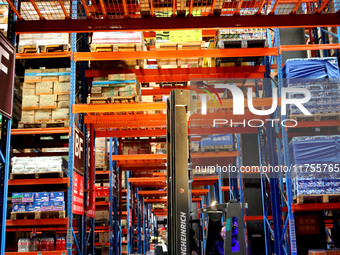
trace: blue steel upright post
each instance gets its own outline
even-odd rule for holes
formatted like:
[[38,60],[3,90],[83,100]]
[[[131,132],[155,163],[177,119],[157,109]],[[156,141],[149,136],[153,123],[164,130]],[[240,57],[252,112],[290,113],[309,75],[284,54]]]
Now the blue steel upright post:
[[0,241],[1,249],[1,254],[5,254],[5,249],[6,227],[7,207],[8,185],[9,168],[10,162],[10,150],[11,128],[11,119],[10,119],[2,115],[1,137],[0,141],[1,149],[0,153],[1,155],[0,159],[1,165],[1,170],[0,175],[1,180],[0,201],[2,205],[1,226],[1,237]]
[[[288,213],[287,218],[289,225],[290,252],[293,255],[297,255],[297,248],[296,239],[295,224],[294,215],[292,209],[293,199],[291,179],[291,175],[290,171],[286,171],[286,187],[287,205]],[[290,166],[289,157],[288,133],[286,129],[282,127],[282,140],[283,150],[284,166]],[[283,78],[282,61],[282,57],[280,53],[277,57],[277,66],[279,89],[279,98],[281,95],[281,90],[284,85]],[[279,28],[274,30],[275,39],[278,45],[280,44],[280,39]],[[281,115],[281,121],[286,119],[286,115]],[[284,224],[287,225],[287,223]]]
[[[75,117],[72,112],[72,108],[75,103],[75,98],[76,76],[76,64],[72,56],[71,63],[70,90],[70,121],[69,119],[70,126],[69,149],[68,167],[69,185],[67,192],[67,216],[69,221],[68,223],[66,243],[66,247],[68,254],[72,254],[72,238],[73,226],[72,201],[73,179],[73,173],[74,159],[73,161],[74,155],[73,156],[74,148],[74,136],[75,128],[74,130],[75,121]],[[71,33],[71,50],[73,55],[76,51],[77,33]],[[77,0],[72,0],[72,5],[71,9],[72,13],[72,20],[77,18]]]

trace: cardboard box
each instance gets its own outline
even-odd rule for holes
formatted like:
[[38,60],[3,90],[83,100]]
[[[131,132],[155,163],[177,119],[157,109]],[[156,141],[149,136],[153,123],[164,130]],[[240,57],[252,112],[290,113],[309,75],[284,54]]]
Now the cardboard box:
[[53,202],[57,202],[64,201],[64,192],[50,192],[49,195],[49,200]]
[[105,243],[109,242],[109,233],[99,233],[98,237],[99,235],[99,241],[98,239],[99,243]]
[[41,69],[41,81],[59,81],[58,73],[58,69]]
[[153,102],[153,96],[142,96],[142,102]]
[[58,95],[57,97],[57,101],[69,101],[70,99],[70,95],[68,94],[64,94],[62,95]]
[[65,120],[69,119],[69,108],[59,108],[57,109],[52,111],[52,120]]
[[69,82],[70,80],[70,76],[71,68],[59,68],[59,82]]
[[50,110],[39,110],[35,111],[35,122],[47,121],[51,121],[52,117],[52,111]]
[[54,85],[54,94],[60,95],[65,94],[70,94],[70,82],[55,82]]
[[52,211],[64,211],[65,209],[65,202],[63,201],[55,201],[53,202],[52,203]]
[[39,202],[34,202],[32,203],[26,204],[26,212],[28,212],[41,211],[41,203]]
[[13,193],[12,196],[12,203],[27,203],[32,202],[34,201],[34,197],[33,193]]
[[23,89],[22,94],[25,95],[36,95],[36,90],[34,89]]
[[57,102],[57,108],[69,108],[70,104],[70,101],[61,101]]
[[15,203],[14,205],[13,203],[12,212],[26,212],[26,203]]
[[24,82],[23,85],[23,90],[26,89],[35,89],[36,87],[36,83],[28,83]]
[[109,220],[109,211],[95,211],[95,220]]
[[27,110],[38,109],[39,107],[39,105],[40,97],[35,95],[24,95],[22,98],[22,108],[23,110]]
[[109,79],[106,77],[95,77],[94,76],[93,81],[106,81]]
[[39,69],[27,69],[25,70],[24,81],[26,83],[30,83],[41,82],[41,70]]
[[133,73],[128,73],[130,74],[125,74],[125,80],[136,80],[136,75]]
[[41,205],[41,211],[52,211],[52,206],[53,208],[52,203],[53,202],[42,202]]
[[92,87],[91,90],[91,94],[103,93],[102,92],[102,87]]
[[113,81],[125,80],[126,77],[125,74],[111,74],[109,75],[108,76],[108,80]]
[[36,83],[36,95],[52,95],[53,93],[53,84],[54,82],[49,81],[47,82],[42,82]]
[[34,202],[48,202],[49,200],[49,193],[45,192],[35,192],[34,195]]
[[33,110],[29,110],[31,111],[22,111],[21,120],[21,122],[26,123],[34,123],[35,121],[35,111]]
[[40,98],[40,109],[53,109],[57,107],[57,95],[41,95]]

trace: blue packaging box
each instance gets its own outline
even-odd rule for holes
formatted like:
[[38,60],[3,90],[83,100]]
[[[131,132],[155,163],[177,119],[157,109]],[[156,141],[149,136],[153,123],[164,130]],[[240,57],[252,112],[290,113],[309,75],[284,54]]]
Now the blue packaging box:
[[24,203],[15,203],[14,205],[13,203],[12,212],[26,212],[26,204]]
[[41,209],[41,203],[37,202],[32,202],[34,203],[30,203],[26,205],[26,210],[27,212],[36,211],[40,211]]
[[34,194],[34,202],[48,202],[49,200],[49,193],[45,192],[37,192],[35,193]]
[[49,195],[49,201],[54,202],[64,201],[64,192],[50,192]]
[[34,194],[32,193],[21,193],[23,194],[22,198],[22,202],[28,203],[30,202],[34,202]]
[[64,211],[65,209],[65,202],[63,201],[54,201],[56,202],[52,202],[52,210],[55,211]]
[[52,202],[42,202],[41,205],[41,211],[52,211]]

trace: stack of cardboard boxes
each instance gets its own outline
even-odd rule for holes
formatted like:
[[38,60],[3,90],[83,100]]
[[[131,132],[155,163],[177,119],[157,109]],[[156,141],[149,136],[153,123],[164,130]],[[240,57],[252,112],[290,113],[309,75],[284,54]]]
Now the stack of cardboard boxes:
[[59,68],[55,69],[25,69],[25,77],[23,85],[22,110],[22,115],[21,122],[26,123],[53,122],[69,120],[70,89],[70,68]]
[[108,142],[106,138],[96,138],[95,143],[96,144],[95,151],[95,167],[96,169],[100,169],[107,170],[108,168],[108,153],[107,155],[108,149],[106,148],[108,148],[107,144]]
[[92,83],[91,96],[93,98],[110,98],[112,102],[117,97],[125,97],[134,96],[138,94],[136,76],[133,72],[129,74],[112,74],[107,77],[103,77],[95,78]]
[[[44,33],[40,34],[24,34],[20,35],[19,45],[18,49],[19,53],[40,52],[45,52],[46,50],[46,46],[51,45],[55,46],[58,45],[63,45],[62,49],[65,51],[69,49],[69,44],[70,38],[68,33]],[[27,52],[27,47],[24,46],[31,46]]]

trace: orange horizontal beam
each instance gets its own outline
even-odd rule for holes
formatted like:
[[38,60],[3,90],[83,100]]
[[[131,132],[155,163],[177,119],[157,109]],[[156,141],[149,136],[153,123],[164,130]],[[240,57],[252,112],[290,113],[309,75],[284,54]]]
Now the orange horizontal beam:
[[[261,107],[271,107],[273,102],[272,103],[273,99],[271,98],[253,98],[252,100],[254,108]],[[222,105],[215,105],[214,101],[208,101],[207,103],[207,107],[208,109],[213,108],[233,108],[233,99],[222,99]],[[282,99],[278,98],[278,106],[282,105],[281,104],[281,100]],[[244,106],[247,107],[247,100],[244,100]],[[198,101],[198,107],[200,110],[201,105],[200,101],[199,103]]]
[[164,102],[155,102],[153,103],[133,103],[111,104],[90,104],[92,105],[84,104],[74,104],[73,107],[72,112],[75,113],[105,113],[126,112],[151,111],[152,110],[166,110],[166,103]]
[[89,115],[85,116],[84,120],[86,124],[91,124],[110,123],[122,122],[138,121],[142,122],[161,121],[166,121],[166,114],[135,114],[133,115]]
[[336,49],[340,49],[340,44],[310,44],[306,45],[285,45],[279,46],[280,51],[294,51],[311,50],[327,50]]
[[194,177],[193,179],[192,186],[197,186],[214,185],[219,179],[219,177],[217,176],[210,176],[208,177]]
[[199,158],[218,158],[223,157],[221,158],[233,157],[237,157],[238,155],[238,151],[224,151],[222,152],[199,152],[191,153],[190,155],[192,159]]
[[302,211],[325,211],[340,210],[340,203],[312,203],[308,204],[293,204],[292,206],[293,212]]
[[196,197],[198,198],[192,198],[192,202],[194,203],[198,203],[202,201],[202,198],[200,197]]
[[256,66],[241,66],[219,67],[209,67],[187,68],[179,68],[145,69],[126,69],[128,70],[115,69],[97,70],[99,69],[85,71],[85,77],[89,78],[100,77],[104,77],[110,74],[131,73],[135,73],[139,82],[144,82],[140,79],[151,77],[158,77],[160,76],[169,77],[177,75],[183,75],[188,76],[197,75],[201,75],[205,76],[209,75],[232,74],[237,73],[241,74],[246,73],[258,73],[262,74],[266,72],[266,67],[262,65]]
[[215,29],[203,29],[202,32],[202,37],[215,37],[217,32],[217,30]]
[[[263,220],[263,216],[245,216],[245,221],[258,221]],[[268,220],[272,220],[272,216],[268,216],[268,218],[267,216]]]
[[147,204],[152,204],[163,203],[163,204],[167,203],[167,199],[144,199],[144,202]]
[[159,160],[161,161],[166,160],[167,157],[166,154],[136,154],[134,155],[112,155],[111,160],[114,161],[120,162],[121,161],[127,161],[144,160]]
[[163,190],[140,190],[142,191],[138,191],[138,194],[143,197],[158,197],[167,196],[167,191]]
[[95,174],[98,175],[110,175],[110,171],[95,171]]
[[230,187],[228,186],[222,186],[221,189],[223,192],[227,192],[230,191]]
[[60,219],[58,218],[54,218],[56,219],[42,219],[16,220],[7,220],[6,222],[6,226],[9,227],[29,226],[64,226],[68,227],[68,218],[64,218]]
[[16,59],[29,59],[54,58],[70,58],[72,55],[72,53],[68,51],[64,52],[52,52],[34,53],[17,53],[16,55]]
[[9,180],[8,183],[9,186],[21,186],[30,185],[28,186],[35,185],[67,185],[68,188],[69,184],[69,178],[41,178],[39,179],[19,179]]
[[154,129],[146,130],[140,129],[142,130],[122,130],[106,131],[102,131],[98,130],[96,133],[96,137],[114,137],[118,138],[137,137],[165,137],[166,135],[166,129],[158,129],[152,130]]
[[209,189],[192,189],[191,192],[193,196],[198,196],[207,195],[209,191]]
[[168,180],[164,177],[148,177],[144,178],[128,178],[128,181],[133,184],[134,183],[154,183],[161,182],[165,182]]
[[26,135],[43,134],[66,134],[70,133],[70,128],[28,128],[26,129],[12,129],[11,131],[11,135]]
[[245,57],[268,56],[278,56],[278,49],[273,47],[274,48],[248,48],[226,49],[195,50],[178,50],[170,51],[172,50],[162,51],[145,51],[123,52],[74,52],[74,61],[93,61],[116,60],[143,59],[160,59],[183,58],[205,58],[228,57]]
[[152,38],[150,39],[156,38],[156,32],[150,31],[144,31],[143,33],[144,39],[149,39]]

